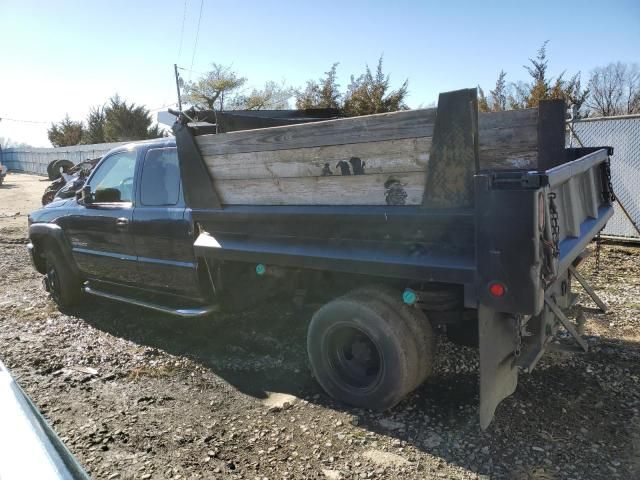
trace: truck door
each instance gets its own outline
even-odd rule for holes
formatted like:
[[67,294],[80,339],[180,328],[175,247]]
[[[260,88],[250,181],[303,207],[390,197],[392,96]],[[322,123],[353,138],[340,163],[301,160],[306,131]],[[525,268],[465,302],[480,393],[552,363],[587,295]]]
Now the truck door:
[[88,181],[92,192],[93,202],[79,205],[72,215],[67,216],[60,221],[71,244],[74,257],[81,272],[87,278],[125,284],[136,282],[137,278],[135,251],[129,225],[133,219],[134,184],[137,150],[115,152],[105,158],[99,165]]
[[192,225],[184,204],[177,151],[176,147],[148,148],[142,160],[140,186],[136,206],[133,215],[133,236],[138,259],[138,268],[142,285],[146,288],[189,297],[197,297],[199,293],[194,255]]

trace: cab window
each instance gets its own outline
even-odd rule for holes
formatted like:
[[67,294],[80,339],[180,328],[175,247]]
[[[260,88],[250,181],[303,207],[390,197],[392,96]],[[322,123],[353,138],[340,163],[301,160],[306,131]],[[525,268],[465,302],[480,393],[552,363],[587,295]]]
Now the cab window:
[[133,183],[136,159],[136,151],[128,151],[111,155],[102,162],[90,180],[90,184],[94,197],[94,202],[98,203],[133,202]]
[[141,187],[141,204],[145,206],[170,206],[175,205],[179,202],[180,184],[180,176],[177,149],[175,148],[168,148],[150,149],[146,154],[142,168]]

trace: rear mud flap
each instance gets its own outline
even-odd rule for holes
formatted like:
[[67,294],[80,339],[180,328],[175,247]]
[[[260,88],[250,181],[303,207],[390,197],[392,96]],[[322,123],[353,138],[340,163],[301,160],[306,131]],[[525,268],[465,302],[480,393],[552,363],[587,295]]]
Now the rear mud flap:
[[506,314],[500,313],[481,305],[479,309],[479,341],[480,363],[480,426],[484,430],[488,427],[492,420],[498,404],[505,398],[514,393],[518,378],[518,368],[515,361],[514,353],[516,346],[517,331],[516,322],[514,318]]

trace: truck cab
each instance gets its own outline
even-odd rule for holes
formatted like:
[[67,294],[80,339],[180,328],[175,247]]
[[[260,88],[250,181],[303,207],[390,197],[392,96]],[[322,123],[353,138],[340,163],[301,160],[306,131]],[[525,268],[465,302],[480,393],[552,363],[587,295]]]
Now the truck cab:
[[[166,304],[180,303],[199,307],[207,302],[200,286],[193,247],[194,235],[190,209],[185,205],[176,146],[173,138],[129,144],[112,150],[96,166],[81,191],[73,198],[59,199],[32,213],[29,217],[33,241],[30,250],[34,265],[45,277],[47,288],[64,304],[70,304],[78,295],[66,295],[65,286],[59,279],[69,270],[93,292],[103,292],[107,295],[132,297],[151,304],[154,297],[163,297]],[[53,255],[46,252],[53,247],[58,258],[47,259]]]

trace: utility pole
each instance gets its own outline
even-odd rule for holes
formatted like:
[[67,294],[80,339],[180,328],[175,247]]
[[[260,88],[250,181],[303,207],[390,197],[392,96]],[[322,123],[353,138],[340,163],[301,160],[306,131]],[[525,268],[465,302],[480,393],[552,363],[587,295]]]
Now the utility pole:
[[178,101],[179,110],[181,113],[182,109],[181,95],[180,91],[179,76],[177,64],[174,64],[174,68],[175,76]]

